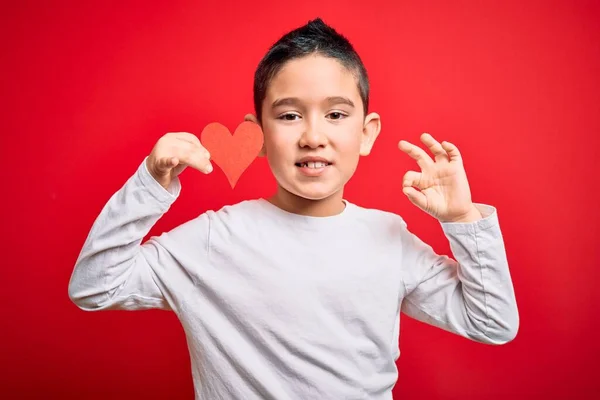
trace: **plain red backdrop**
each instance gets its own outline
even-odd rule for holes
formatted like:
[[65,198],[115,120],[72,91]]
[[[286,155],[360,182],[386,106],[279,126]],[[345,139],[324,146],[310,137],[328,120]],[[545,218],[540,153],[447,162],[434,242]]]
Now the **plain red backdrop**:
[[[174,314],[160,311],[84,313],[69,301],[66,288],[74,264],[92,223],[108,199],[129,178],[160,136],[169,131],[199,132],[209,122],[218,121],[233,129],[252,108],[252,78],[257,63],[269,46],[285,32],[319,15],[351,39],[369,70],[372,86],[372,110],[382,114],[383,129],[370,157],[363,158],[344,195],[353,202],[398,213],[407,220],[410,228],[440,252],[450,252],[439,223],[413,206],[401,192],[401,177],[407,170],[419,167],[396,147],[401,138],[417,144],[422,131],[457,144],[463,154],[474,200],[497,206],[521,315],[520,333],[512,343],[497,347],[475,343],[403,317],[400,343],[399,380],[394,390],[395,398],[446,399],[533,398],[591,398],[600,391],[598,376],[598,251],[598,159],[600,124],[600,6],[596,1],[392,2],[386,0],[352,2],[152,2],[147,1],[19,2],[2,5],[2,121],[0,165],[3,179],[2,218],[0,398],[123,399],[193,399],[192,381],[184,333]],[[276,186],[265,159],[256,159],[232,191],[219,167],[208,177],[191,170],[182,174],[183,195],[150,233],[156,235],[204,212],[246,199],[269,195]]]

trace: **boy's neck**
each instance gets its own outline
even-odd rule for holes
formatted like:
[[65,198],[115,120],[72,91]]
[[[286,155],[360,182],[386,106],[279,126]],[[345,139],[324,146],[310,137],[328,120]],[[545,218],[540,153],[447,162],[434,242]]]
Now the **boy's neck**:
[[319,200],[313,200],[304,198],[291,193],[279,186],[278,187],[277,193],[268,199],[269,202],[283,210],[291,213],[308,216],[319,217],[324,217],[333,216],[342,213],[346,206],[343,200],[343,189],[326,198]]

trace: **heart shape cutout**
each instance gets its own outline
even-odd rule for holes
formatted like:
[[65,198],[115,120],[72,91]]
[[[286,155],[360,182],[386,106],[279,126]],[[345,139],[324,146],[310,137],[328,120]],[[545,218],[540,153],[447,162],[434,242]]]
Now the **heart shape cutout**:
[[203,146],[209,151],[211,158],[224,172],[233,189],[242,174],[249,166],[258,155],[263,145],[263,134],[259,125],[253,122],[245,121],[238,126],[233,136],[226,126],[216,122],[208,124],[202,131],[200,140]]

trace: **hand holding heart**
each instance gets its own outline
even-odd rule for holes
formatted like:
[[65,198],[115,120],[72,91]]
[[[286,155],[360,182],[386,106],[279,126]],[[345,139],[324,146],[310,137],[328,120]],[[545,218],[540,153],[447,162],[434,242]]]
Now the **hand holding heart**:
[[173,132],[165,134],[156,144],[147,160],[147,166],[150,173],[159,184],[167,189],[174,178],[183,172],[188,165],[206,174],[210,173],[213,169],[210,159],[220,166],[233,189],[241,175],[258,155],[263,145],[263,135],[260,127],[251,115],[247,115],[244,122],[239,125],[233,135],[229,131],[224,125],[217,123],[210,123],[203,130],[201,134],[202,143],[196,135],[186,132]]
[[408,197],[410,201],[422,210],[443,222],[454,222],[466,220],[468,216],[481,215],[472,202],[470,189],[460,152],[456,146],[446,141],[440,143],[427,133],[421,134],[421,140],[435,156],[435,161],[421,148],[403,140],[399,141],[399,148],[415,160],[421,169],[421,172],[409,171],[403,177],[403,191]]

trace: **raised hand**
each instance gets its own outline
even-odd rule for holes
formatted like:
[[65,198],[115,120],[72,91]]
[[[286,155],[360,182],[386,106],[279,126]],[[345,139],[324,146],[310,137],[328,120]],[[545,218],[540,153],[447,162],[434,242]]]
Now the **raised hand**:
[[421,169],[421,172],[409,171],[404,175],[402,183],[404,192],[413,204],[442,222],[469,222],[482,218],[481,214],[472,202],[470,189],[460,152],[455,145],[446,141],[440,143],[427,133],[423,133],[419,139],[426,145],[434,156],[433,160],[422,148],[403,140],[399,141],[399,148],[415,160]]
[[202,145],[198,137],[193,134],[185,132],[170,132],[161,137],[157,142],[147,160],[147,169],[157,182],[167,190],[172,180],[180,174],[189,166],[206,174],[210,173],[213,169],[210,160],[210,154]]

